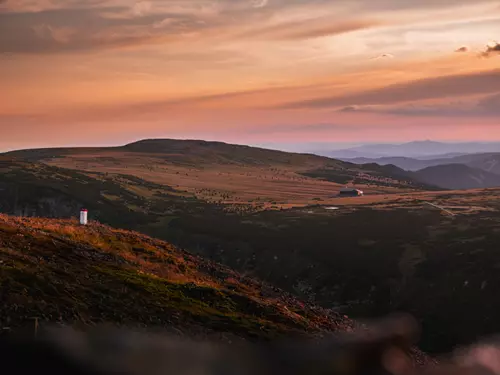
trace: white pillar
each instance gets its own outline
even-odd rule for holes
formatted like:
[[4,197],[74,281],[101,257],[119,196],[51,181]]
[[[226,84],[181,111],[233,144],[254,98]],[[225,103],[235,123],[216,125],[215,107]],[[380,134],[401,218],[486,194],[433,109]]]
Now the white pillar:
[[80,212],[80,224],[83,225],[87,225],[88,221],[88,210],[86,209],[82,209]]

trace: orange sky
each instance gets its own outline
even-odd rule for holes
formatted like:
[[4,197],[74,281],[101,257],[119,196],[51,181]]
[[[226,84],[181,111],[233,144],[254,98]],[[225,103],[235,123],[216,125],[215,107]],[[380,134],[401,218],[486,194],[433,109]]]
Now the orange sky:
[[91,144],[117,144],[145,137],[171,137],[217,139],[241,143],[282,142],[345,142],[404,141],[418,139],[464,140],[500,140],[500,46],[493,41],[500,36],[500,0],[149,0],[0,0],[0,77],[2,97],[0,101],[0,150],[26,147]]

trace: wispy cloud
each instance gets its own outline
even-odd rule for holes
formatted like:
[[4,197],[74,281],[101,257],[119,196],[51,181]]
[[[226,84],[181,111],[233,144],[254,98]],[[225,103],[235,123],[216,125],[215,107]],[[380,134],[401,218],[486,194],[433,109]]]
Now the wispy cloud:
[[484,98],[479,101],[478,106],[479,108],[484,110],[485,113],[499,115],[500,113],[500,91],[499,93],[494,95],[488,96]]
[[361,105],[380,105],[423,100],[446,97],[454,97],[468,95],[492,93],[497,91],[500,86],[500,70],[491,71],[476,73],[456,75],[425,79],[402,83],[348,95],[341,95],[292,103],[284,107],[289,109],[298,108],[330,108]]
[[491,95],[469,96],[436,100],[425,100],[408,103],[403,103],[376,105],[364,105],[343,107],[337,111],[342,112],[350,112],[380,114],[386,114],[402,116],[419,117],[445,117],[449,118],[464,117],[476,118],[489,117],[497,117],[500,113],[500,92]]
[[[146,14],[147,6],[141,5],[133,12],[135,16],[124,17],[129,8],[119,7],[55,9],[36,12],[4,13],[0,14],[0,52],[23,53],[55,53],[130,46],[181,40],[184,31],[202,31],[205,27],[204,23],[194,17],[175,14]],[[160,28],[152,28],[154,24],[164,21],[167,17],[171,22]]]
[[[271,126],[259,127],[259,128],[247,130],[247,134],[258,135],[268,135],[288,133],[317,133],[345,131],[347,130],[352,131],[354,127],[352,125],[336,123],[329,123],[311,124],[302,124],[298,125],[294,124],[278,124]],[[360,129],[362,131],[363,126],[361,126]]]
[[323,17],[305,20],[281,23],[276,25],[258,28],[246,32],[240,35],[245,38],[270,40],[293,40],[308,39],[342,34],[354,31],[372,28],[380,25],[382,22],[371,20],[361,20],[339,21],[332,23],[330,18]]
[[136,3],[135,3],[132,8],[132,13],[136,16],[142,16],[148,13],[152,8],[152,3],[148,1],[140,1]]
[[268,3],[268,0],[253,0],[252,2],[252,6],[255,8],[261,8],[265,7]]
[[359,106],[356,106],[353,105],[349,106],[343,107],[338,110],[340,112],[356,112],[363,109]]

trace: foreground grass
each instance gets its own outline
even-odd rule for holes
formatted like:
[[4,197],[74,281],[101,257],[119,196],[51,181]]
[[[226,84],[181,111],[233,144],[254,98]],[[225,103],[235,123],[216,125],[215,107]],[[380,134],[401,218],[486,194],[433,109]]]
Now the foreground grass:
[[83,227],[72,221],[60,220],[16,218],[0,215],[0,297],[2,301],[0,308],[0,328],[11,331],[30,323],[31,319],[36,318],[42,322],[59,322],[88,325],[106,322],[119,325],[175,328],[186,333],[225,332],[245,338],[266,339],[288,335],[352,329],[352,322],[344,317],[311,305],[305,304],[281,291],[240,275],[215,263],[205,261],[164,242],[133,232],[118,230],[98,224]]

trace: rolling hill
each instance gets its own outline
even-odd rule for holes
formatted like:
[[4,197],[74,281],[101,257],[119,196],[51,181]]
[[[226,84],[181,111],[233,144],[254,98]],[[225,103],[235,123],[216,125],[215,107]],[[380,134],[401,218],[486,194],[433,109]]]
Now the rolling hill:
[[300,301],[277,289],[242,276],[216,263],[205,261],[164,242],[137,233],[114,229],[98,224],[82,227],[71,221],[59,220],[17,218],[0,215],[0,278],[2,286],[2,328],[6,327],[6,316],[10,330],[25,325],[31,317],[38,317],[42,323],[61,321],[89,325],[101,322],[111,322],[121,325],[138,326],[142,323],[152,326],[177,328],[183,331],[225,333],[248,338],[271,338],[293,333],[300,334],[328,331],[344,331],[353,328],[353,322],[340,315]]
[[327,198],[335,194],[342,185],[353,183],[362,187],[367,194],[372,189],[389,193],[422,189],[423,185],[408,178],[400,180],[394,178],[382,168],[372,169],[354,164],[308,154],[298,154],[216,142],[172,140],[144,140],[121,147],[106,148],[54,149],[30,150],[11,152],[4,156],[26,162],[42,163],[47,165],[86,172],[133,176],[152,183],[170,186],[178,190],[187,192],[205,201],[241,204],[245,203],[306,204],[312,203],[314,198]]
[[476,168],[492,173],[500,175],[500,153],[488,153],[486,154],[481,154],[467,155],[460,157],[458,157],[451,160],[455,163],[459,163],[467,165],[470,167]]
[[[160,240],[156,240],[138,233],[115,229],[95,223],[82,227],[74,221],[49,219],[18,218],[0,215],[0,294],[2,301],[0,308],[0,328],[3,335],[19,335],[33,330],[35,318],[37,327],[56,323],[71,326],[85,331],[96,325],[105,324],[129,328],[143,328],[204,341],[233,343],[273,341],[286,338],[315,338],[319,340],[326,335],[367,329],[345,316],[300,300],[277,288],[242,275],[216,263],[201,259]],[[395,345],[407,351],[416,365],[429,363],[429,357],[411,346],[414,338],[389,325],[390,330],[359,340],[358,347],[351,341],[352,350],[347,354],[352,355],[357,351],[366,361],[366,349],[374,353],[372,367],[380,363],[376,357]],[[303,341],[303,345],[311,345],[311,341]],[[7,348],[2,340],[2,349]]]
[[452,159],[445,158],[439,159],[424,160],[406,157],[387,157],[371,158],[360,157],[356,158],[346,158],[342,160],[353,163],[362,165],[367,164],[377,164],[382,166],[389,165],[394,165],[406,171],[417,171],[425,168],[439,165],[444,164],[449,164]]
[[446,164],[433,167],[428,167],[413,173],[412,176],[423,182],[447,189],[472,189],[498,187],[500,186],[500,175],[494,174],[477,168],[473,168],[462,164]]
[[[484,191],[420,193],[381,201],[377,204],[343,207],[335,212],[319,207],[238,215],[209,210],[181,214],[157,230],[164,238],[171,238],[175,246],[136,233],[113,229],[96,223],[85,229],[67,220],[2,217],[0,225],[0,269],[2,277],[18,268],[23,271],[8,277],[22,284],[6,284],[2,278],[3,293],[13,293],[18,315],[9,322],[9,327],[23,326],[27,317],[37,316],[52,321],[62,318],[71,322],[74,311],[87,322],[118,319],[128,325],[135,322],[146,324],[151,314],[142,315],[142,305],[161,317],[161,304],[151,306],[158,285],[153,284],[148,295],[136,290],[135,279],[128,280],[120,271],[138,270],[164,278],[162,261],[162,253],[192,259],[199,265],[211,264],[216,260],[238,270],[241,274],[230,272],[235,279],[252,280],[243,275],[257,276],[305,300],[337,311],[334,315],[344,321],[343,314],[363,318],[384,315],[394,310],[413,313],[423,324],[423,348],[432,352],[448,351],[456,345],[467,345],[482,335],[500,331],[497,317],[500,307],[496,301],[494,285],[499,282],[497,261],[499,190]],[[174,260],[172,273],[165,274],[168,280],[186,277],[198,285],[201,279],[215,280],[218,274],[202,270],[193,276]],[[164,323],[184,332],[189,321],[188,331],[208,335],[196,322],[181,315],[181,323],[173,318]],[[451,217],[418,201],[429,200],[456,212],[457,216]],[[260,283],[268,298],[289,295]],[[13,312],[14,305],[8,302],[0,310],[0,321]],[[93,275],[92,266],[118,267],[114,276],[99,269]],[[179,249],[176,245],[212,260],[203,261]],[[208,324],[217,336],[220,328],[204,321],[200,325]],[[136,306],[128,307],[129,295],[138,301]],[[285,335],[303,332],[285,327]],[[147,255],[151,245],[157,254]],[[122,291],[119,286],[124,280],[128,282]],[[229,270],[222,266],[215,266],[217,270]],[[121,308],[127,302],[126,312]],[[226,332],[234,332],[230,326]]]
[[92,211],[95,219],[121,227],[132,228],[150,223],[155,223],[159,218],[179,210],[189,213],[204,205],[188,193],[175,190],[169,186],[156,184],[131,176],[118,174],[114,175],[94,172],[81,172],[74,170],[55,167],[44,164],[17,160],[4,156],[0,161],[0,212],[23,216],[40,216],[58,218],[69,218],[74,216],[81,207],[86,207]]
[[396,167],[411,172],[407,174],[411,179],[446,189],[466,189],[487,188],[500,186],[500,153],[488,153],[484,154],[476,154],[464,155],[448,158],[433,159],[425,160],[403,157],[386,157],[373,159],[367,158],[363,158],[345,159],[350,162],[362,165],[371,165],[376,164],[387,167]]

